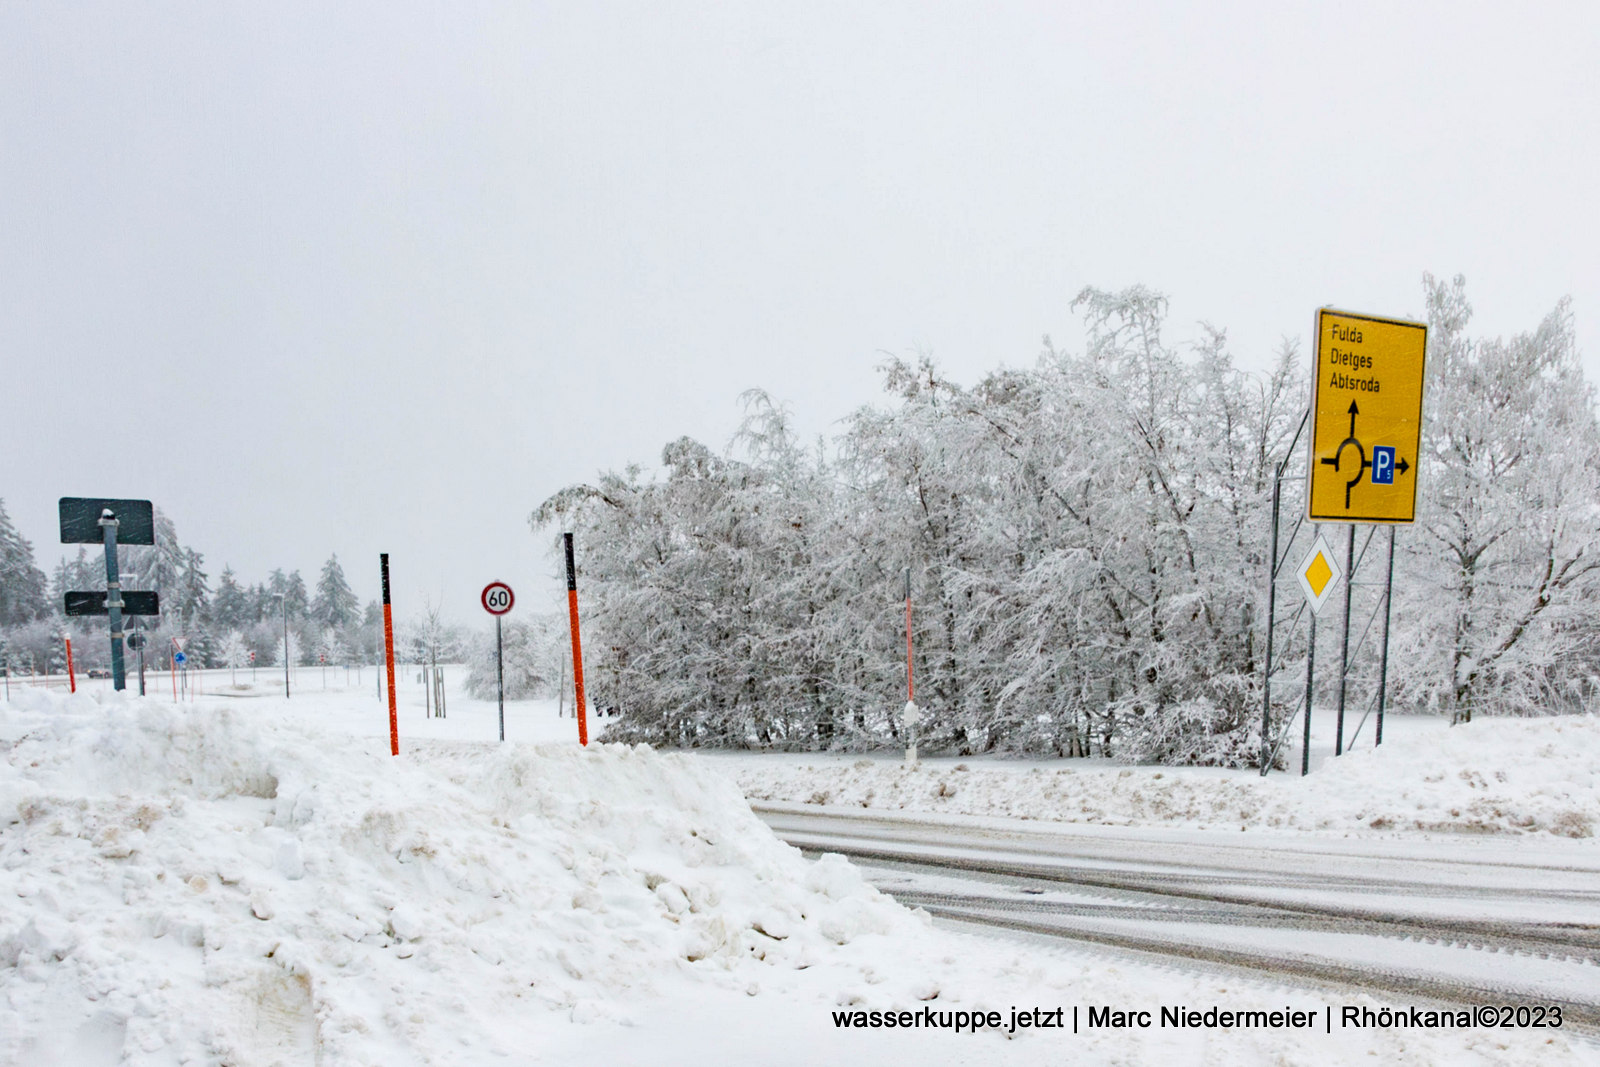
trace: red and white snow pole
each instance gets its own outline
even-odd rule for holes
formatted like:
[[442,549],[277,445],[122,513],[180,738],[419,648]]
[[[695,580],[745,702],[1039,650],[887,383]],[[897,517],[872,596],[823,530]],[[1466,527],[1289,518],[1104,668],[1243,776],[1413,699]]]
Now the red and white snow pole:
[[582,666],[576,586],[573,533],[563,533],[566,567],[570,629],[575,688],[575,702],[579,732],[580,745],[587,746],[586,706]]
[[914,702],[913,647],[911,588],[911,570],[908,566],[904,571],[905,626],[906,638],[906,673],[908,700],[903,712],[903,720],[907,733],[906,763],[914,765],[918,760],[916,728],[920,720],[920,712]]
[[69,684],[70,692],[75,694],[76,690],[74,664],[70,636],[64,635],[66,662],[69,675]]
[[389,555],[381,552],[380,556],[386,669],[387,674],[389,723],[392,756],[399,756],[395,680],[394,646],[389,571]]

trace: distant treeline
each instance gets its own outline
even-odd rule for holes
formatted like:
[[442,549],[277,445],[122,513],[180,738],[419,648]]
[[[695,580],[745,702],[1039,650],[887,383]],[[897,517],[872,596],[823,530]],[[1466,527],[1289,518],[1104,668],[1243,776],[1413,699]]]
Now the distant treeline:
[[[120,578],[125,589],[159,591],[161,615],[137,621],[149,631],[148,657],[165,665],[178,637],[191,664],[207,667],[281,665],[285,651],[285,620],[288,656],[296,665],[374,662],[382,645],[381,614],[375,601],[362,608],[336,555],[329,556],[312,591],[298,571],[273,570],[265,582],[243,585],[226,565],[212,588],[201,552],[180,542],[172,520],[157,507],[154,546],[122,546],[119,551]],[[105,590],[107,581],[100,549],[80,546],[76,556],[62,560],[47,578],[36,564],[32,544],[17,531],[0,498],[0,664],[16,674],[65,670],[64,635],[72,635],[75,660],[85,668],[108,665],[109,649],[104,618],[63,616],[64,593],[70,590]],[[397,654],[406,661],[458,659],[463,636],[431,609],[399,629]]]

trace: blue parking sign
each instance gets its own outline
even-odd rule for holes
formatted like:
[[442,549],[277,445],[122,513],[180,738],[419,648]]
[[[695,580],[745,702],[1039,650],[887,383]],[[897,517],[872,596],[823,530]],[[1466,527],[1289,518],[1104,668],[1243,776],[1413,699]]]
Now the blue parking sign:
[[1371,480],[1373,484],[1392,485],[1394,481],[1395,465],[1395,448],[1390,446],[1375,446],[1373,455]]

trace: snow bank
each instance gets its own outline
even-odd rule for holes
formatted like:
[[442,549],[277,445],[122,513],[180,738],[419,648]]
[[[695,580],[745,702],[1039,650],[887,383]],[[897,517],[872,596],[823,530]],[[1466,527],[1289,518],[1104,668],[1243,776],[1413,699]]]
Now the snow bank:
[[1537,833],[1590,839],[1600,827],[1600,716],[1540,719],[1486,719],[1444,730],[1400,736],[1376,749],[1365,748],[1326,762],[1310,777],[1156,767],[1124,767],[1086,760],[1060,761],[1044,766],[970,760],[926,762],[915,768],[888,761],[785,763],[753,758],[728,761],[750,799],[1119,825],[1186,825],[1376,833],[1405,832]]
[[838,856],[809,862],[773,837],[711,761],[621,746],[507,745],[439,739],[412,745],[396,760],[371,732],[373,703],[320,698],[197,705],[28,693],[0,709],[0,1059],[7,1065],[230,1065],[633,1063],[694,1067],[713,1061],[799,1066],[819,1062],[948,1064],[1002,1061],[1023,1066],[1144,1062],[1545,1064],[1595,1062],[1593,1050],[1560,1034],[1387,1032],[1020,1032],[1016,1034],[836,1030],[831,1013],[840,1008],[1008,1010],[1015,1006],[1219,1004],[1232,1009],[1321,1009],[1326,997],[1304,990],[1029,941],[965,936],[936,928],[873,890]]
[[809,864],[756,821],[732,783],[688,758],[617,746],[579,749],[433,742],[394,759],[367,742],[234,710],[33,694],[0,710],[0,744],[9,748],[0,781],[0,979],[12,1024],[0,1026],[0,1063],[35,1063],[356,1063],[461,1062],[511,1053],[508,1020],[540,1013],[579,1021],[626,1020],[641,996],[681,976],[745,990],[771,969],[806,968],[838,944],[923,929],[924,921],[874,891],[840,858]]

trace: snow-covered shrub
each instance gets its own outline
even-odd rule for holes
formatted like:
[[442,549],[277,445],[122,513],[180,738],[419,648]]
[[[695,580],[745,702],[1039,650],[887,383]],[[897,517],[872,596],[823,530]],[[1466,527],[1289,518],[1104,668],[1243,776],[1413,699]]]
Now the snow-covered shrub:
[[[565,621],[556,616],[534,616],[502,620],[505,695],[509,700],[554,696],[560,683],[563,645],[567,638]],[[488,632],[475,635],[470,648],[469,671],[465,686],[469,694],[480,699],[494,699],[497,694],[495,635],[491,627]]]

